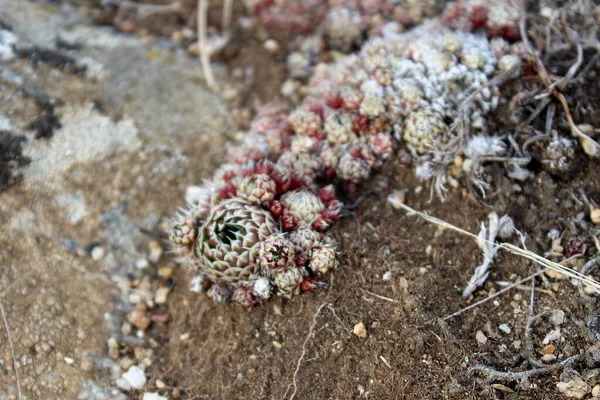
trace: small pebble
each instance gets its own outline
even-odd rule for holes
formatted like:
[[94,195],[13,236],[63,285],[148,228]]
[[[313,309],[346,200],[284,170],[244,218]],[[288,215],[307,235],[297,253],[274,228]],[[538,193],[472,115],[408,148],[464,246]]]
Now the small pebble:
[[553,354],[545,354],[539,359],[544,362],[550,362],[555,361],[557,357]]
[[551,312],[550,319],[549,317],[550,321],[553,325],[561,325],[563,324],[565,315],[564,311],[559,309],[556,309]]
[[281,343],[277,341],[273,341],[272,343],[274,347],[278,348],[276,349],[280,349],[282,348],[282,344]]
[[150,249],[150,252],[148,256],[148,260],[154,264],[158,263],[163,253],[163,249],[160,247],[154,247]]
[[160,269],[159,267],[158,274],[159,276],[164,279],[169,279],[173,276],[174,270],[173,268],[169,267],[161,267]]
[[148,328],[151,322],[150,317],[146,315],[146,313],[140,310],[134,309],[128,316],[128,320],[131,324],[139,329],[144,330]]
[[103,259],[105,255],[105,252],[102,246],[97,246],[93,248],[91,252],[91,256],[94,261],[99,261]]
[[145,269],[149,267],[149,263],[148,260],[144,259],[140,259],[135,262],[135,264],[136,268],[141,269]]
[[484,345],[486,344],[488,339],[487,338],[485,334],[480,330],[476,332],[476,340],[480,343]]
[[266,50],[272,53],[274,53],[278,51],[279,50],[279,46],[278,42],[272,39],[269,39],[265,41],[263,45]]
[[182,341],[188,340],[190,337],[190,333],[185,333],[181,335],[180,334],[179,340]]
[[589,393],[591,389],[589,385],[579,376],[575,376],[567,382],[560,382],[556,384],[558,390],[562,393],[567,397],[571,398],[582,399]]
[[554,354],[555,350],[555,346],[551,344],[550,344],[546,346],[542,349],[542,352],[545,354]]
[[600,395],[600,385],[595,385],[592,390],[592,396],[597,397]]
[[368,336],[367,331],[365,325],[361,322],[354,326],[353,333],[357,336],[361,338],[365,338]]
[[169,292],[169,288],[165,287],[162,287],[157,289],[155,297],[155,303],[158,304],[164,304],[168,301],[167,300]]
[[511,329],[509,325],[507,324],[501,324],[500,326],[499,324],[499,329],[503,332],[507,334],[509,334],[511,333]]
[[162,380],[158,379],[155,383],[155,384],[158,389],[162,389],[166,386],[164,382]]
[[142,389],[145,385],[147,380],[145,374],[143,370],[137,366],[131,366],[128,371],[124,373],[121,377],[123,379],[130,385],[130,387],[138,390]]
[[117,359],[119,355],[119,347],[116,339],[114,338],[109,338],[107,341],[108,349],[108,353],[109,357],[113,359]]
[[543,344],[546,345],[553,341],[560,339],[561,335],[560,329],[556,329],[549,332],[545,337],[543,341]]
[[386,274],[385,272],[382,278],[385,281],[387,281],[391,279],[392,278],[392,274],[391,271],[387,271]]
[[64,360],[66,364],[71,365],[75,362],[74,361],[73,359],[69,357],[65,357]]

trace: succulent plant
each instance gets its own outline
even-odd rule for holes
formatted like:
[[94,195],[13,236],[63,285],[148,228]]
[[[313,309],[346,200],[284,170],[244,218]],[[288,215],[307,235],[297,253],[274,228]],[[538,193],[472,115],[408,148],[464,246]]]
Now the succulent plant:
[[436,141],[442,141],[448,128],[440,114],[427,108],[423,108],[410,114],[404,122],[402,132],[402,138],[406,143],[408,148],[418,154],[425,154]]
[[169,234],[169,241],[178,248],[191,248],[196,240],[197,232],[197,228],[195,219],[188,215],[179,215],[174,222],[171,230]]
[[289,267],[291,268],[280,269],[275,271],[273,281],[279,295],[289,298],[299,293],[300,291],[300,286],[305,276],[305,271],[299,267]]
[[257,174],[245,178],[239,186],[238,191],[238,195],[246,197],[251,203],[262,204],[268,202],[274,198],[276,191],[276,184],[267,174]]
[[261,267],[264,274],[268,276],[272,275],[273,271],[277,269],[290,267],[294,266],[295,258],[295,246],[281,234],[277,234],[270,236],[261,242],[259,252],[259,258]]
[[319,244],[321,239],[321,234],[318,232],[305,225],[300,226],[289,234],[289,240],[296,248],[297,252],[309,252]]
[[236,197],[225,201],[214,207],[199,230],[199,235],[194,250],[194,255],[203,271],[208,278],[215,282],[233,283],[243,280],[247,280],[250,276],[260,270],[258,255],[261,241],[272,235],[279,232],[278,225],[270,213],[242,198]]
[[257,301],[252,291],[245,286],[241,285],[234,289],[232,296],[232,300],[244,308],[248,308],[253,306]]
[[324,130],[326,134],[328,142],[332,145],[342,145],[347,143],[356,136],[353,130],[353,117],[351,113],[337,111],[330,114],[325,119]]
[[311,224],[325,208],[325,206],[318,197],[317,195],[305,189],[301,189],[286,193],[282,196],[281,201],[284,205],[287,212],[288,212],[297,220],[299,224]]
[[323,244],[312,252],[309,264],[309,268],[313,271],[317,273],[323,274],[335,268],[338,264],[335,248],[329,244]]

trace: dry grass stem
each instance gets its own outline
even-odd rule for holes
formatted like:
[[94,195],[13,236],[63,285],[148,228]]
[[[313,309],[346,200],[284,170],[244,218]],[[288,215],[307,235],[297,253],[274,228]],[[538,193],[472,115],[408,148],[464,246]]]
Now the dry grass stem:
[[208,85],[211,90],[217,90],[217,85],[210,64],[210,55],[207,40],[207,26],[208,4],[208,0],[198,0],[197,14],[198,32],[198,45],[203,72]]
[[311,325],[309,329],[309,332],[304,341],[302,347],[302,352],[298,360],[296,368],[293,375],[293,380],[292,385],[293,383],[294,390],[289,399],[290,400],[294,399],[298,391],[297,380],[297,376],[301,366],[301,364],[306,354],[306,348],[309,340],[312,338],[317,321],[317,319],[323,308],[327,306],[327,303],[323,303],[317,310],[313,317]]
[[[535,253],[506,242],[497,242],[498,248],[503,248],[511,253],[527,259],[531,260],[545,268],[548,268],[577,280],[590,286],[600,293],[600,283],[593,279],[573,269],[547,259]],[[399,202],[391,196],[387,200],[396,207],[402,208],[410,214],[417,215],[425,220],[429,222],[477,239],[477,235],[455,226],[449,223],[416,210],[406,205]]]

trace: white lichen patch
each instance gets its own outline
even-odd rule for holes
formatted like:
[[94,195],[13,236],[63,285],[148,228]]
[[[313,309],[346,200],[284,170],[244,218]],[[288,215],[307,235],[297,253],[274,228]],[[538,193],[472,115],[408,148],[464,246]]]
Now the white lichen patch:
[[140,148],[141,143],[138,137],[138,131],[132,120],[125,119],[115,123],[107,116],[99,114],[90,105],[83,107],[67,107],[61,118],[62,128],[55,133],[50,141],[36,141],[26,148],[24,153],[32,159],[31,165],[24,169],[25,179],[39,181],[53,181],[60,178],[63,173],[77,163],[87,162],[101,159],[114,153],[124,151],[134,151]]

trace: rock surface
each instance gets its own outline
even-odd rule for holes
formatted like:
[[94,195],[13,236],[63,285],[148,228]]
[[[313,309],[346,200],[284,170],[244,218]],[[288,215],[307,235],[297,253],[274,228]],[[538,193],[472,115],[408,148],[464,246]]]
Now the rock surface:
[[[74,60],[68,67],[25,58],[3,55],[0,78],[0,119],[3,127],[26,137],[22,152],[31,159],[31,163],[18,169],[24,178],[17,185],[0,192],[0,249],[0,301],[6,316],[6,324],[0,324],[0,366],[7,372],[0,374],[0,398],[17,398],[19,387],[24,398],[99,399],[126,399],[113,385],[122,372],[118,363],[107,357],[107,338],[120,334],[121,325],[127,313],[133,310],[117,283],[142,274],[134,262],[145,257],[144,251],[152,238],[140,234],[140,230],[155,231],[160,219],[174,212],[187,186],[198,182],[222,155],[224,138],[233,133],[225,106],[216,95],[205,89],[198,62],[168,43],[155,39],[122,35],[111,29],[91,26],[74,6],[9,0],[0,2],[0,21],[10,22],[12,32],[3,34],[22,49],[45,48]],[[30,129],[32,121],[44,121],[52,115],[56,117],[47,137],[36,138],[36,132]],[[68,49],[57,47],[57,38],[71,45]],[[11,333],[13,349],[9,345],[7,330]],[[217,76],[223,76],[222,68],[216,67]]]

